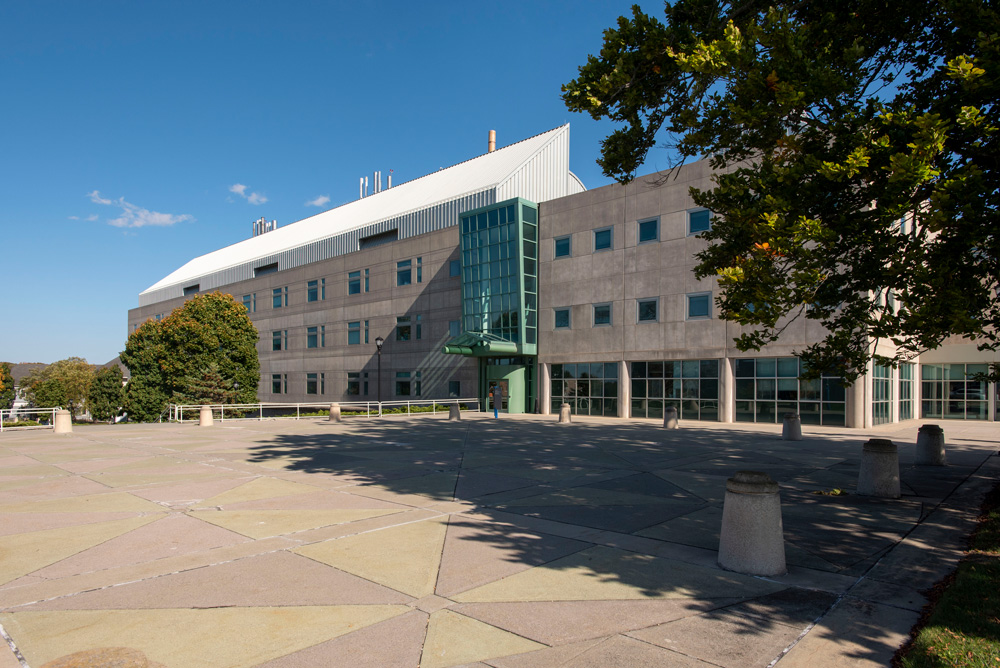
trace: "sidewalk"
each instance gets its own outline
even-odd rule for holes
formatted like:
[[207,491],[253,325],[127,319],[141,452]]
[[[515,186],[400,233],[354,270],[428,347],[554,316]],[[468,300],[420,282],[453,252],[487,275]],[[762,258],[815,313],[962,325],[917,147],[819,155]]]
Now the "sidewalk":
[[[0,668],[36,668],[84,649],[129,648],[166,667],[378,667],[605,668],[614,667],[885,666],[920,614],[924,591],[955,567],[984,493],[1000,479],[998,426],[944,421],[948,467],[912,467],[917,421],[865,431],[806,427],[803,442],[780,441],[780,426],[685,423],[675,432],[651,422],[593,418],[558,426],[554,416],[475,416],[451,424],[441,416],[349,420],[339,425],[320,420],[217,423],[214,427],[159,425],[76,426],[74,435],[6,431],[0,438],[0,623],[21,658],[0,644]],[[716,555],[726,477],[746,469],[764,471],[780,482],[789,575],[765,580],[719,570]],[[854,496],[862,443],[874,435],[899,443],[904,498],[886,501]],[[842,497],[813,494],[835,488],[849,492]]]

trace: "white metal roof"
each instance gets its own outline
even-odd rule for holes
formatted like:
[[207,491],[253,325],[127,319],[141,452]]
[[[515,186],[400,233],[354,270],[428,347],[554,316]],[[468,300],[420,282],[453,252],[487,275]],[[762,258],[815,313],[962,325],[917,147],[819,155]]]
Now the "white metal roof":
[[558,140],[568,143],[568,124],[549,131],[393,187],[263,234],[195,258],[145,290],[142,295],[167,287],[195,283],[201,276],[249,262],[360,227],[385,220],[405,213],[422,209],[471,193],[493,188],[503,183],[523,165],[552,142]]

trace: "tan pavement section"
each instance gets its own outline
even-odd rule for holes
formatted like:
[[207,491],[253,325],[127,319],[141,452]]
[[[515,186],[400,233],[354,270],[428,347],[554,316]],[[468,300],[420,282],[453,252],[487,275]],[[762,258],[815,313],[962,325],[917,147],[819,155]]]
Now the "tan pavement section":
[[[169,668],[236,666],[271,668],[454,668],[764,667],[770,664],[871,668],[885,665],[919,613],[923,590],[951,568],[974,521],[976,500],[1000,475],[996,426],[945,423],[950,466],[932,470],[911,465],[916,422],[865,431],[807,428],[804,441],[786,445],[773,425],[684,424],[685,429],[666,433],[657,422],[578,418],[564,427],[543,416],[510,416],[498,422],[469,413],[458,425],[437,415],[379,420],[231,422],[205,430],[189,424],[78,426],[73,435],[55,438],[50,432],[4,432],[0,440],[0,621],[30,668],[93,647],[130,647]],[[718,569],[716,553],[726,479],[742,468],[769,472],[781,485],[789,575],[757,579]],[[874,436],[899,442],[903,499],[867,500],[852,494],[862,443]],[[24,668],[12,653],[0,646],[0,668]],[[843,498],[812,495],[834,484],[849,491]]]

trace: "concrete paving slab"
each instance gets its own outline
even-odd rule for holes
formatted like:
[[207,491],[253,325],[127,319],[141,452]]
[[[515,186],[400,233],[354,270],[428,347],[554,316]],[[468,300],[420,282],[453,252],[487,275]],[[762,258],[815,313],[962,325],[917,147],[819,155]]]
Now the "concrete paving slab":
[[551,561],[590,547],[589,543],[529,530],[506,523],[486,522],[460,515],[450,517],[436,585],[436,592],[442,596],[449,596]]
[[258,668],[315,668],[319,666],[361,668],[415,668],[419,663],[429,615],[418,610],[407,613],[344,635],[334,639],[259,665]]
[[710,600],[675,599],[670,600],[522,602],[488,603],[465,603],[454,606],[452,610],[547,645],[564,645],[641,629],[698,614],[733,603],[742,599],[725,598]]
[[469,617],[447,610],[441,610],[431,614],[420,662],[420,668],[443,668],[533,651],[545,646],[489,625]]
[[492,659],[484,664],[493,668],[548,668],[565,665],[585,652],[595,647],[607,639],[602,638],[597,640],[584,641],[567,645],[543,649],[528,653]]
[[40,513],[63,512],[71,513],[90,512],[95,512],[99,513],[124,511],[138,513],[161,512],[165,510],[163,506],[144,500],[126,492],[108,492],[101,494],[90,494],[55,498],[48,500],[34,500],[0,505],[0,512],[7,513]]
[[705,614],[689,617],[650,628],[632,632],[628,636],[716,665],[728,668],[764,668],[790,644],[797,638],[800,632],[798,628],[774,622],[758,616],[744,616],[728,611],[716,611]]
[[564,600],[629,600],[683,598],[730,598],[734,595],[757,596],[782,589],[781,585],[734,573],[673,562],[660,558],[604,547],[594,547],[514,575],[504,579],[451,597],[460,602],[542,601]]
[[181,514],[172,514],[161,517],[150,523],[108,540],[94,547],[77,553],[50,566],[34,571],[33,575],[50,579],[56,579],[116,567],[150,562],[169,557],[206,551],[225,546],[246,542],[247,538],[231,531],[199,521]]
[[259,477],[204,501],[199,505],[203,507],[226,507],[230,504],[234,504],[249,501],[316,492],[318,488],[300,483],[286,481],[268,477]]
[[808,667],[813,668],[855,668],[890,665],[892,657],[908,636],[910,630],[919,618],[919,612],[912,611],[846,597],[831,613],[826,616],[777,663],[780,668]]
[[290,534],[328,526],[344,524],[366,519],[399,513],[401,509],[355,509],[318,510],[243,510],[221,511],[207,510],[190,512],[191,517],[255,539]]
[[120,512],[95,512],[73,513],[62,512],[42,513],[0,513],[0,536],[16,534],[86,524],[122,519],[137,516],[135,511],[122,511]]
[[12,535],[0,538],[0,583],[6,583],[115,537],[160,519],[163,515],[147,515],[147,516]]
[[393,590],[291,553],[282,551],[242,558],[218,564],[150,577],[140,581],[57,598],[34,605],[31,610],[85,610],[171,608],[270,607],[305,605],[315,606],[378,604],[411,604],[412,598]]
[[447,528],[447,519],[429,519],[297,548],[296,552],[310,558],[418,598],[433,594]]
[[129,647],[140,650],[151,660],[174,666],[196,667],[225,666],[235,668],[248,668],[409,611],[405,606],[355,606],[259,608],[132,610],[25,612],[0,615],[0,622],[14,640],[30,665],[39,665],[82,650],[113,646]]
[[631,638],[620,636],[614,636],[577,656],[564,664],[565,668],[662,668],[666,666],[673,668],[709,668],[712,664],[663,648]]

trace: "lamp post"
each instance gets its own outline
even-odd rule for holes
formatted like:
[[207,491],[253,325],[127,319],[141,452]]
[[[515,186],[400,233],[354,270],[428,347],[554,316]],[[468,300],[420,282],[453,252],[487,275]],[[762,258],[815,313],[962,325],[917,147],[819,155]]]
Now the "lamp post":
[[380,336],[375,339],[375,343],[377,350],[378,361],[377,380],[377,394],[379,406],[379,415],[381,416],[382,407],[381,406],[381,352],[385,341],[383,337]]

